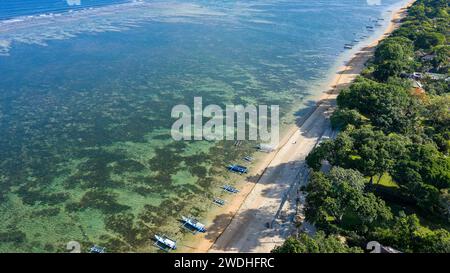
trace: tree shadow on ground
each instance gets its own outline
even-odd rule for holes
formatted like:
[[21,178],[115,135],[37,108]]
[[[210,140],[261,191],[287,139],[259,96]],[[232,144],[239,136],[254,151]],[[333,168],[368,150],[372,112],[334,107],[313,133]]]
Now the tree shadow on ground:
[[[279,234],[276,229],[267,228],[266,224],[271,222],[273,215],[263,207],[259,209],[251,209],[239,214],[233,216],[230,214],[222,214],[215,217],[212,225],[205,238],[215,243],[213,250],[230,251],[249,252]],[[248,236],[243,237],[241,226],[244,222],[244,230],[246,226],[245,223],[252,224],[256,222],[260,227],[253,233],[246,233]],[[228,230],[225,238],[221,237],[223,230],[223,226],[224,222],[229,222],[226,226]],[[266,240],[262,242],[261,237]],[[235,226],[239,225],[237,229]]]

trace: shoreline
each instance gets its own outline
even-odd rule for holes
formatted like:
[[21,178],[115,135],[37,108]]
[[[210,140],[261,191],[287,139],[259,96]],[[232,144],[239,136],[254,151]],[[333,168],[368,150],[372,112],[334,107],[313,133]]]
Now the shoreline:
[[[305,167],[304,159],[323,135],[330,131],[329,117],[336,106],[335,101],[340,90],[348,86],[363,70],[367,61],[372,55],[376,46],[400,25],[400,20],[404,17],[406,10],[416,0],[409,0],[390,13],[389,23],[382,33],[353,53],[346,56],[345,52],[341,54],[348,60],[344,65],[337,65],[344,60],[338,57],[335,65],[330,70],[330,76],[318,87],[323,91],[311,98],[317,104],[306,112],[307,113],[291,125],[286,126],[282,133],[282,137],[276,151],[269,154],[260,156],[246,179],[239,183],[240,192],[231,198],[230,202],[224,207],[215,209],[206,215],[207,222],[213,224],[207,225],[209,232],[194,238],[185,238],[187,244],[181,246],[179,252],[269,252],[276,245],[282,243],[286,236],[286,232],[292,231],[292,221],[289,227],[278,227],[268,231],[263,224],[274,215],[273,211],[283,209],[284,195],[301,174]],[[264,209],[268,212],[266,216],[259,215]],[[275,182],[282,177],[284,181]],[[313,132],[312,136],[307,136]],[[270,192],[270,197],[266,196]]]

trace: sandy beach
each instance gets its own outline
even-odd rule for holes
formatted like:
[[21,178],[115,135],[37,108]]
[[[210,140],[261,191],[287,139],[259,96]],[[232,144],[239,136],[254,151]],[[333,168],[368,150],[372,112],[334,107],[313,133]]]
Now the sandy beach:
[[392,12],[390,22],[382,35],[378,37],[369,45],[362,48],[352,56],[348,62],[337,70],[317,102],[316,107],[290,127],[284,135],[276,151],[269,154],[258,161],[240,188],[240,192],[224,207],[211,212],[207,233],[203,235],[197,235],[194,242],[189,243],[190,247],[180,247],[180,252],[269,252],[277,245],[281,244],[295,229],[292,219],[296,211],[301,208],[296,201],[296,189],[307,182],[308,171],[305,162],[305,157],[323,137],[333,137],[335,133],[331,129],[329,118],[336,106],[336,99],[339,91],[348,86],[364,68],[366,62],[372,55],[377,44],[399,26],[401,19],[406,15],[406,10],[415,0],[411,0],[405,6]]

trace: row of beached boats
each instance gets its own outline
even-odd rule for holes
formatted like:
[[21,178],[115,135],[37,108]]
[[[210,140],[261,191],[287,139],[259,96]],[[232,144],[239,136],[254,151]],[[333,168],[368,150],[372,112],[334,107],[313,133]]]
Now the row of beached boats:
[[[182,227],[188,230],[194,234],[199,232],[203,233],[207,231],[206,226],[195,218],[191,216],[189,217],[181,216]],[[154,237],[155,241],[154,245],[164,251],[176,250],[177,246],[177,241],[165,235],[156,234]],[[244,174],[248,172],[248,168],[241,165],[233,164],[227,166],[227,169],[232,172],[240,174]],[[224,191],[231,194],[236,194],[240,191],[234,187],[230,185],[224,185],[220,187]],[[221,206],[225,205],[226,201],[217,197],[213,197],[212,202],[216,205]],[[252,158],[254,157],[246,156],[243,159],[247,162],[251,162],[255,159]]]
[[[198,232],[202,232],[202,233],[207,231],[206,226],[193,217],[191,217],[181,216],[181,218],[182,226],[195,234]],[[155,246],[165,251],[174,250],[177,248],[177,244],[176,240],[174,240],[165,235],[160,235],[156,234],[155,236],[154,234],[155,242]]]
[[[196,218],[191,216],[187,217],[182,215],[180,221],[182,223],[182,227],[188,230],[194,234],[199,232],[203,233],[207,231],[205,224],[199,222]],[[155,234],[154,236],[155,246],[165,251],[176,250],[177,246],[177,241],[171,238],[164,234]],[[240,174],[244,174],[248,172],[248,168],[241,165],[233,164],[227,166],[227,169],[232,172]],[[232,186],[227,184],[220,187],[223,191],[231,194],[235,194],[240,193],[238,189]],[[91,253],[106,253],[106,248],[99,246],[95,245],[89,249]],[[219,206],[224,206],[226,201],[215,196],[212,200],[213,203]],[[255,159],[249,156],[244,156],[243,160],[250,163]],[[262,148],[258,146],[258,149],[262,150]],[[272,151],[273,149],[269,150]]]
[[[383,26],[381,22],[385,20],[384,18],[378,18],[376,19],[370,19],[371,22],[375,22],[375,24],[373,25],[366,25],[366,30],[370,32],[373,32],[375,29],[375,27]],[[367,35],[363,35],[358,38],[360,39],[355,39],[350,43],[348,43],[344,44],[344,49],[351,49],[358,43],[363,39],[367,38],[369,36]],[[357,34],[355,33],[354,33],[355,35]]]
[[[181,216],[182,227],[186,229],[195,234],[199,232],[203,233],[207,231],[206,226],[193,217]],[[176,250],[177,244],[176,240],[172,239],[165,235],[154,234],[155,243],[154,245],[164,251]],[[236,194],[240,191],[234,187],[230,185],[222,185],[220,189],[232,194]],[[213,203],[217,204],[217,205],[221,206],[225,205],[225,200],[218,198],[213,198]]]

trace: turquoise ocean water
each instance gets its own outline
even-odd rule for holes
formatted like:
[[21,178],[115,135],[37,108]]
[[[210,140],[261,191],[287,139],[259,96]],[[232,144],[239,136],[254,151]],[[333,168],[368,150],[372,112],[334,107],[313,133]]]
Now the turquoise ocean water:
[[85,249],[92,244],[106,246],[109,251],[154,251],[149,240],[154,233],[165,233],[176,238],[183,238],[177,219],[182,213],[201,217],[212,205],[209,199],[220,194],[218,187],[223,183],[234,183],[241,178],[223,170],[227,163],[240,161],[243,156],[253,151],[251,141],[236,149],[231,142],[210,142],[206,141],[174,142],[170,136],[172,106],[179,104],[192,105],[194,96],[203,96],[203,104],[278,104],[283,115],[290,115],[289,108],[313,92],[311,86],[326,78],[329,70],[343,52],[344,44],[370,36],[365,25],[375,26],[374,19],[387,16],[386,12],[397,0],[368,1],[364,0],[308,0],[290,1],[264,0],[242,1],[112,1],[94,0],[68,1],[46,0],[28,1],[4,0],[0,3],[0,217],[0,252],[64,252],[67,241],[79,241]]

